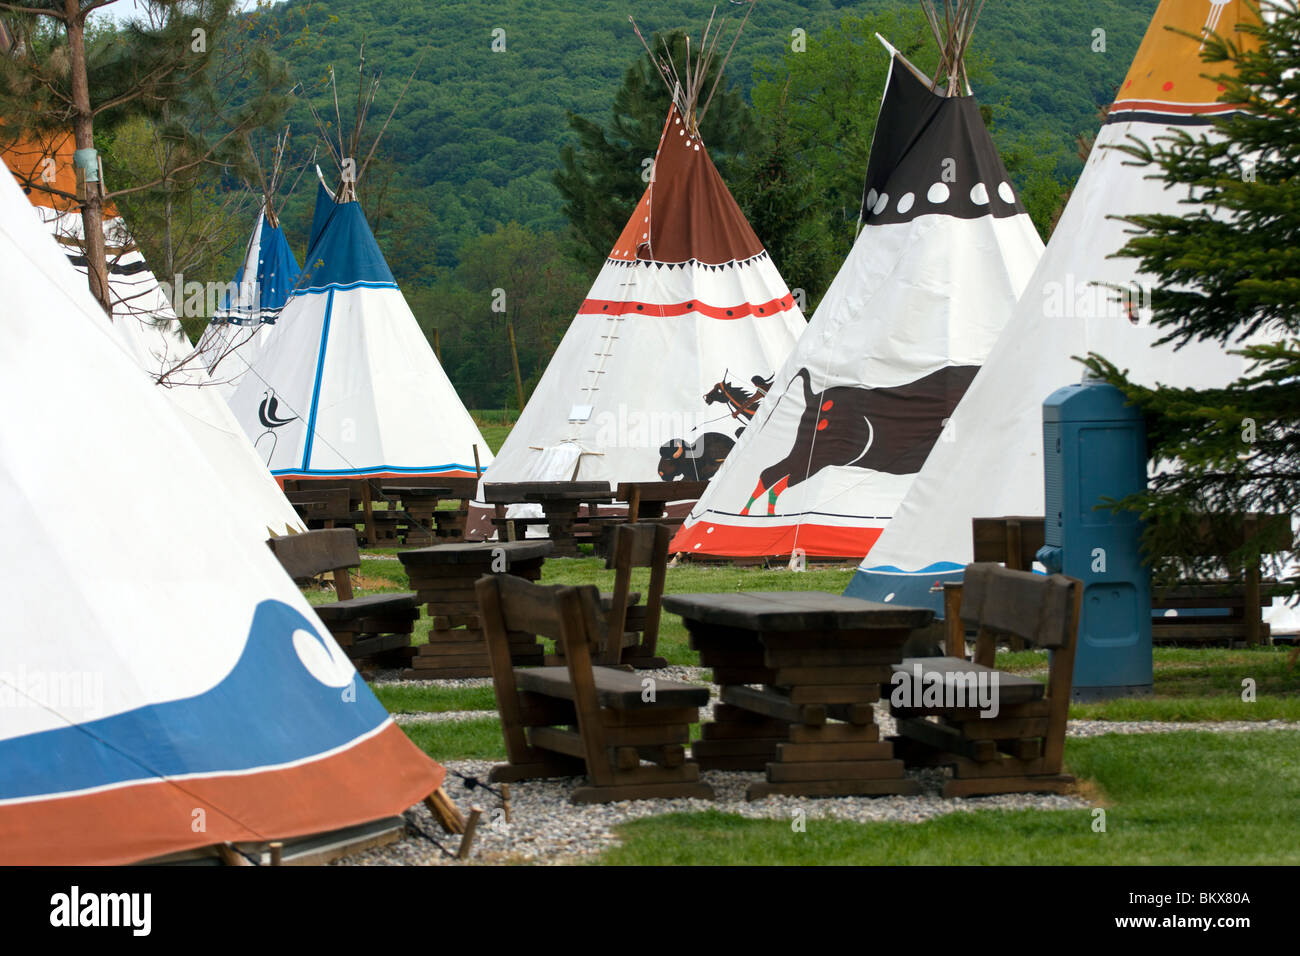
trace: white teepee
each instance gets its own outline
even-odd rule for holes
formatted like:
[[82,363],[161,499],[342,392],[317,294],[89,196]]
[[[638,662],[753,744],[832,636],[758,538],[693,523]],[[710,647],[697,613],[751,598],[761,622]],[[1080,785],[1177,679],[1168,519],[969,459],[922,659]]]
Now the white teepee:
[[[1162,334],[1150,324],[1135,260],[1112,257],[1126,243],[1128,227],[1117,216],[1158,213],[1181,215],[1187,210],[1188,191],[1164,188],[1113,146],[1125,145],[1131,136],[1148,143],[1191,127],[1205,127],[1214,116],[1229,113],[1200,56],[1200,44],[1186,35],[1208,29],[1232,37],[1236,23],[1253,15],[1243,0],[1162,0],[1050,243],[1013,316],[894,517],[848,587],[846,594],[913,605],[938,606],[942,598],[936,582],[957,579],[972,555],[971,522],[973,517],[1042,514],[1044,506],[1041,405],[1055,389],[1080,381],[1083,367],[1072,358],[1095,352],[1129,370],[1136,381],[1194,388],[1226,383],[1243,372],[1242,360],[1212,343],[1193,343],[1179,350],[1151,347]],[[1111,289],[1132,290],[1121,297]]]
[[649,184],[484,481],[567,480],[644,481],[711,478],[734,445],[737,424],[750,420],[768,383],[806,326],[793,296],[717,172],[700,137],[698,104],[708,62],[695,63],[692,86],[679,86],[660,139]]
[[258,215],[234,280],[204,333],[197,349],[215,384],[226,398],[234,392],[239,374],[260,348],[264,340],[263,326],[274,325],[297,283],[301,270],[278,218],[285,198],[279,195],[286,170],[284,164],[289,138],[287,129],[275,139],[269,163],[255,162],[256,182],[249,187],[256,189],[261,199]]
[[[849,255],[750,426],[674,539],[674,552],[736,556],[807,555],[861,557],[879,537],[1004,326],[1044,247],[1013,189],[972,96],[945,91],[890,47],[892,60],[866,177],[860,233]],[[966,32],[940,45],[959,57],[975,24],[972,16],[953,26]],[[941,69],[954,78],[963,74],[959,58]]]
[[0,315],[0,400],[9,411],[0,427],[0,526],[6,530],[0,570],[10,595],[0,685],[0,865],[78,865],[124,863],[228,841],[263,841],[328,831],[399,813],[438,787],[444,771],[415,748],[385,712],[265,545],[247,535],[218,473],[165,398],[116,344],[111,326],[0,162],[0,280],[6,295]]
[[260,346],[248,357],[234,351],[237,384],[228,402],[261,458],[277,478],[402,477],[475,477],[491,459],[490,451],[431,348],[385,260],[356,197],[356,184],[366,171],[366,162],[356,167],[362,131],[377,81],[370,82],[348,144],[323,138],[343,175],[341,188],[332,196],[321,183],[304,270],[274,325],[262,324]]
[[[251,445],[197,358],[177,319],[170,301],[149,267],[121,217],[110,207],[105,210],[104,230],[109,262],[109,283],[114,315],[105,324],[144,372],[167,394],[172,408],[206,454],[212,470],[235,505],[236,517],[253,540],[303,529],[301,520],[252,450]],[[37,188],[28,195],[47,227],[77,271],[66,270],[63,279],[85,283],[82,218],[74,206]],[[55,175],[55,185],[67,192],[76,192],[76,179],[72,159],[73,138],[66,134],[45,145],[32,142],[16,144],[4,156],[22,181],[33,179],[39,170],[49,167]]]

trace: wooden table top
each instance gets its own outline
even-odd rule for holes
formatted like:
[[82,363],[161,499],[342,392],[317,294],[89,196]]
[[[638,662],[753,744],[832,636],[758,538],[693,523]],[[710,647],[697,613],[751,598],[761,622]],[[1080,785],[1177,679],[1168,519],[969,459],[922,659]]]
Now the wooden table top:
[[396,486],[386,485],[382,488],[383,494],[404,497],[435,497],[448,496],[453,493],[453,489],[449,487],[423,486]]
[[931,609],[879,603],[821,591],[781,591],[665,594],[663,600],[663,608],[688,620],[751,631],[784,631],[921,628],[929,624],[935,615]]
[[397,556],[404,566],[415,566],[449,564],[479,564],[489,562],[499,553],[504,552],[510,563],[548,557],[554,549],[553,543],[546,539],[520,541],[508,541],[466,542],[445,544],[398,552]]
[[489,503],[493,502],[508,503],[522,501],[524,495],[531,493],[543,493],[559,491],[578,491],[599,493],[611,493],[609,481],[535,481],[513,482],[488,482],[483,483],[483,492],[488,498]]
[[691,500],[698,500],[703,494],[708,485],[708,481],[677,481],[669,482],[660,480],[656,482],[622,482],[617,486],[615,497],[620,501],[629,502],[634,491],[639,489],[641,502],[671,502]]
[[608,491],[558,490],[527,492],[523,496],[525,501],[545,504],[550,501],[563,502],[575,501],[580,502],[590,501],[601,502],[611,502],[615,499],[613,493]]

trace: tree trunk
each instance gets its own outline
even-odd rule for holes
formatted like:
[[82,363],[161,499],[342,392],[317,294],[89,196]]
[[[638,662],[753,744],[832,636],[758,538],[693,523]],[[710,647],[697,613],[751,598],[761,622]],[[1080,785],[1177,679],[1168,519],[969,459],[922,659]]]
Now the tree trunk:
[[[64,0],[64,15],[68,41],[70,81],[74,107],[73,130],[77,150],[93,148],[93,116],[89,95],[84,36],[84,24],[78,0]],[[87,264],[88,281],[91,292],[111,319],[112,301],[107,279],[107,263],[103,224],[103,210],[99,184],[95,183],[86,188],[82,204],[82,214],[84,237],[84,253]]]

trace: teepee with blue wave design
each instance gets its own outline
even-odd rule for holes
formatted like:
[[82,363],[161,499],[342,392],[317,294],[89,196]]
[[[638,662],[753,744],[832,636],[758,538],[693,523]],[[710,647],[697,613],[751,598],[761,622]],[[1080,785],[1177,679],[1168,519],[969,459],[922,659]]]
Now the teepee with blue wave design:
[[[10,411],[0,432],[0,521],[8,545],[0,554],[0,573],[15,596],[5,636],[0,705],[0,865],[80,865],[128,863],[230,842],[256,844],[336,830],[391,817],[423,799],[442,783],[445,771],[411,744],[370,690],[264,543],[248,534],[220,473],[160,387],[151,384],[4,165],[0,161],[0,280],[7,292],[0,318],[0,401]],[[121,490],[148,487],[147,495],[123,495]],[[78,482],[92,461],[95,480]]]
[[297,284],[273,325],[262,325],[263,342],[249,360],[229,401],[235,414],[276,479],[455,477],[474,477],[491,459],[490,450],[429,345],[381,252],[357,198],[357,187],[374,155],[378,136],[362,158],[360,139],[379,81],[372,78],[364,89],[350,138],[331,139],[325,123],[317,116],[322,137],[340,172],[337,191],[319,187],[310,243]]

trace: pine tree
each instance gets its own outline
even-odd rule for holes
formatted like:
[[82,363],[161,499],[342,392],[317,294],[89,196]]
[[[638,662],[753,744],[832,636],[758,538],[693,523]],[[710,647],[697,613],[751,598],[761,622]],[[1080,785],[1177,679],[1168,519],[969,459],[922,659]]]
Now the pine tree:
[[810,315],[834,276],[840,262],[827,206],[815,189],[813,169],[799,160],[790,126],[786,101],[783,97],[777,114],[762,123],[762,134],[756,138],[757,145],[745,156],[732,190],[748,221],[762,241],[780,272],[794,288],[805,291],[801,308]]
[[[1146,416],[1150,457],[1159,470],[1146,492],[1120,503],[1146,518],[1145,549],[1170,560],[1167,570],[1198,574],[1212,570],[1212,561],[1192,555],[1189,546],[1206,516],[1266,511],[1294,515],[1300,508],[1300,207],[1300,125],[1294,112],[1300,99],[1300,11],[1295,0],[1265,0],[1263,12],[1276,14],[1271,23],[1240,26],[1247,38],[1211,38],[1203,55],[1208,63],[1231,64],[1233,71],[1214,77],[1224,88],[1221,99],[1241,107],[1209,133],[1179,135],[1153,144],[1137,143],[1123,148],[1133,162],[1154,168],[1152,176],[1169,188],[1191,189],[1198,206],[1182,215],[1139,215],[1126,218],[1136,233],[1119,254],[1140,261],[1140,270],[1154,278],[1153,321],[1164,333],[1159,343],[1180,347],[1191,342],[1215,342],[1250,361],[1246,374],[1221,388],[1199,389],[1138,386],[1106,358],[1093,354],[1084,363],[1096,374],[1120,388]],[[1276,542],[1255,538],[1232,558],[1250,561]],[[1296,556],[1295,544],[1287,534],[1288,556]]]

